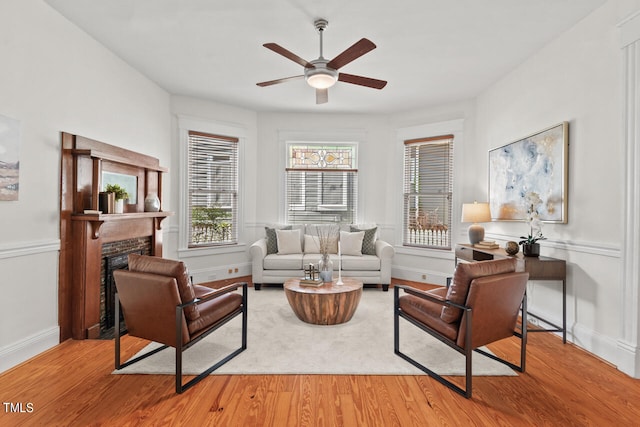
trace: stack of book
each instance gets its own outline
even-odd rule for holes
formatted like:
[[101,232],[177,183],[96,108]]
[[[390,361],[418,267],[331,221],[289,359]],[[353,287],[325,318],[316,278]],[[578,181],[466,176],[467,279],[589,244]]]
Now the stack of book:
[[299,281],[300,286],[308,286],[317,287],[321,286],[324,282],[320,279],[312,280],[314,279],[300,278]]
[[484,240],[478,243],[474,244],[474,247],[481,249],[498,249],[499,245],[494,241],[490,241]]

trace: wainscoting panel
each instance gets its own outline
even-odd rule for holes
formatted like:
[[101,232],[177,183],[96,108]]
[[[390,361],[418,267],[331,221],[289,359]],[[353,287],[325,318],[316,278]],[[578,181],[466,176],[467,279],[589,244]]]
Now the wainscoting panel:
[[[0,288],[4,294],[0,303],[0,373],[58,344],[59,340],[59,329],[57,321],[57,311],[58,255],[60,247],[60,241],[56,239],[33,242],[17,242],[0,245]],[[20,304],[25,298],[29,298],[29,304]]]

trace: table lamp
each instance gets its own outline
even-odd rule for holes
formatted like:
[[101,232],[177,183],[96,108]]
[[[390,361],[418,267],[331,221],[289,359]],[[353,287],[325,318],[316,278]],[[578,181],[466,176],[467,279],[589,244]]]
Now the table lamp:
[[470,243],[474,244],[478,243],[484,239],[485,229],[478,223],[491,222],[491,213],[488,203],[481,203],[475,202],[473,203],[464,203],[462,206],[462,223],[473,223],[468,229]]

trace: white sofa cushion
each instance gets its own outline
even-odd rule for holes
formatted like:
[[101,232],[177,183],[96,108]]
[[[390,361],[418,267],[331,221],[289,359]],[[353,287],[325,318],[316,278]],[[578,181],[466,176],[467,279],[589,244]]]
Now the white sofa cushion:
[[265,227],[265,233],[267,249],[267,254],[274,254],[278,253],[278,249],[276,231],[278,229],[289,230],[293,229],[291,225],[283,226]]
[[[308,263],[313,263],[314,265],[318,264],[322,256],[321,254],[317,253],[305,253],[302,260],[303,264],[305,268],[310,264]],[[337,256],[330,256],[330,258],[333,262],[334,266],[334,269],[337,269]]]
[[[342,270],[349,271],[361,271],[374,270],[372,271],[380,270],[381,263],[380,259],[376,256],[367,255],[357,256],[351,256],[347,255],[342,257]],[[337,269],[337,264],[338,263],[334,262],[334,269]]]
[[304,252],[307,253],[320,253],[319,246],[320,236],[328,239],[328,246],[327,244],[328,253],[333,254],[337,254],[338,250],[339,228],[333,224],[307,224],[305,227],[305,236],[311,236],[317,243],[318,248],[314,250],[315,244],[311,249],[307,250],[305,247]]
[[304,245],[303,249],[304,253],[312,253],[316,254],[320,253],[319,240],[318,236],[313,236],[305,233],[304,238]]
[[302,253],[301,245],[301,241],[300,230],[276,230],[276,233],[278,245],[278,255],[294,254],[298,254]]
[[303,263],[301,254],[294,254],[282,255],[272,254],[266,256],[263,261],[263,268],[266,270],[301,270]]
[[340,247],[342,255],[362,256],[362,244],[364,237],[365,233],[364,231],[354,232],[350,232],[340,231]]
[[[320,254],[320,240],[318,236],[308,235],[310,234],[304,234],[304,243],[303,252],[307,253]],[[333,237],[330,237],[328,243],[328,254],[337,254],[338,250],[338,237],[337,236]]]

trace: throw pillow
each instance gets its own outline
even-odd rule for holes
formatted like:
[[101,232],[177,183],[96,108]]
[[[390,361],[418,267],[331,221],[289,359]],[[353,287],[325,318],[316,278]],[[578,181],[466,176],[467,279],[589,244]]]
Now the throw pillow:
[[302,253],[301,247],[300,230],[296,229],[297,230],[276,230],[276,236],[278,244],[278,254],[282,255],[285,254],[295,254]]
[[365,230],[358,229],[357,227],[351,226],[350,229],[351,232],[355,232],[364,231],[365,235],[364,236],[362,247],[362,254],[369,255],[376,255],[375,249],[375,245],[376,237],[377,227]]
[[319,254],[320,252],[319,238],[311,235],[305,234],[304,237],[304,253],[308,253]]
[[328,253],[331,254],[337,254],[338,252],[338,241],[339,239],[337,235],[329,238],[328,243]]
[[364,231],[356,232],[350,232],[340,231],[340,247],[342,255],[349,255],[362,256],[362,244],[364,237],[365,233]]
[[[305,234],[304,237],[304,253],[310,253],[317,254],[321,253],[320,248],[320,240],[318,236],[316,236]],[[338,254],[338,236],[328,238],[328,243],[327,248],[329,254]]]
[[[267,255],[274,254],[278,253],[278,249],[276,233],[276,228],[265,227],[266,240],[267,250]],[[292,228],[291,226],[287,226],[280,229],[287,230],[291,230]]]

